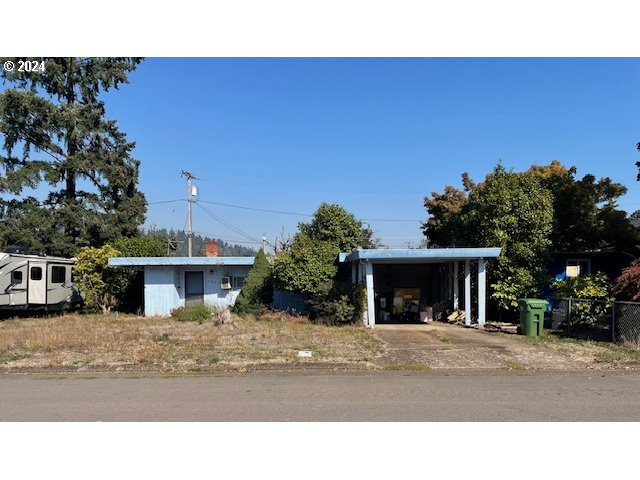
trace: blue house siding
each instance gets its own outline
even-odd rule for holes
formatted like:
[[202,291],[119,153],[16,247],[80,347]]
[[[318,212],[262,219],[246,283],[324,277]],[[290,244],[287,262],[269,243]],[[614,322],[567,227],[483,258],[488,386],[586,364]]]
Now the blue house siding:
[[302,315],[306,315],[308,313],[307,304],[308,296],[304,294],[278,290],[274,290],[272,308],[276,310]]
[[151,316],[170,315],[171,310],[184,305],[184,298],[181,299],[177,288],[178,282],[178,272],[173,269],[162,267],[153,267],[149,266],[144,268],[144,308],[145,316]]

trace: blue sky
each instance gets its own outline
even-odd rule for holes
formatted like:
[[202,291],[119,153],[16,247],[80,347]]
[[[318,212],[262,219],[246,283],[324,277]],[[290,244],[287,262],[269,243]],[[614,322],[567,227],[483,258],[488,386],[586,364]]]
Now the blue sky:
[[[367,219],[378,236],[392,248],[418,244],[422,238],[419,222],[426,219],[423,197],[450,184],[460,187],[460,174],[467,170],[475,181],[481,180],[500,159],[506,167],[520,170],[556,159],[578,168],[578,175],[608,176],[630,187],[619,205],[629,211],[640,209],[639,187],[635,163],[640,157],[634,146],[640,139],[638,82],[640,75],[639,59],[347,59],[172,59],[147,58],[130,77],[130,83],[105,96],[107,112],[137,145],[135,155],[141,162],[140,186],[150,203],[187,197],[182,168],[195,174],[200,200],[291,212],[312,213],[322,201],[340,204],[360,218]],[[256,239],[265,234],[271,242],[283,230],[292,235],[302,217],[201,204],[225,222]],[[150,204],[146,224],[183,229],[186,221],[186,203]],[[193,230],[232,241],[251,241],[195,205]]]

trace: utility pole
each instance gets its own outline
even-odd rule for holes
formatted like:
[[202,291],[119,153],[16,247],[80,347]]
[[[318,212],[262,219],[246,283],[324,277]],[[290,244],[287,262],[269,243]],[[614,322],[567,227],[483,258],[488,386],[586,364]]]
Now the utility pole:
[[192,203],[193,189],[192,180],[196,178],[189,172],[182,170],[181,175],[187,178],[188,207],[188,256],[192,258],[192,240],[193,236],[192,223]]
[[169,238],[168,240],[167,238],[167,257],[169,256],[171,251],[176,251],[180,243],[184,243],[181,241],[177,241],[177,240],[173,238]]

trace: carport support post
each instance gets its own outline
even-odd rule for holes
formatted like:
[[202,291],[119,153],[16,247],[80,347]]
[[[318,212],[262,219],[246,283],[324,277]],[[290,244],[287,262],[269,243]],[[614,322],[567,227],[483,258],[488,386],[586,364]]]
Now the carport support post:
[[466,259],[465,262],[465,325],[471,325],[471,279],[470,264],[470,260]]
[[485,322],[485,310],[486,290],[485,286],[486,280],[486,268],[485,261],[482,257],[478,261],[478,323],[481,327]]
[[453,264],[453,309],[458,311],[459,307],[459,278],[458,265],[458,261],[454,261]]
[[354,261],[351,262],[352,274],[352,283],[354,286],[357,282],[357,269],[356,262]]
[[365,264],[366,284],[367,294],[367,313],[368,325],[371,329],[375,327],[375,306],[374,293],[373,270],[373,265],[371,261],[367,261]]

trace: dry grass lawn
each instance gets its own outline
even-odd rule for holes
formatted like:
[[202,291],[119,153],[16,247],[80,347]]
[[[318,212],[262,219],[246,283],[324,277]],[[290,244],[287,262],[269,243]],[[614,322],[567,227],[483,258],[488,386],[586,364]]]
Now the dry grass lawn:
[[540,337],[526,337],[527,341],[535,345],[542,346],[567,355],[571,358],[591,365],[591,368],[612,368],[617,369],[636,370],[640,368],[640,345],[632,343],[617,343],[603,342],[570,338],[555,334],[548,334]]
[[[209,372],[246,369],[262,365],[284,366],[304,363],[341,365],[351,367],[364,367],[384,350],[383,343],[369,330],[360,326],[332,327],[310,323],[306,318],[270,313],[255,317],[233,317],[233,324],[217,326],[212,323],[179,322],[172,318],[125,315],[85,315],[71,314],[55,317],[7,320],[0,322],[0,370],[5,372],[42,371],[134,371],[170,373],[175,372]],[[299,358],[299,350],[312,350],[313,358]]]

